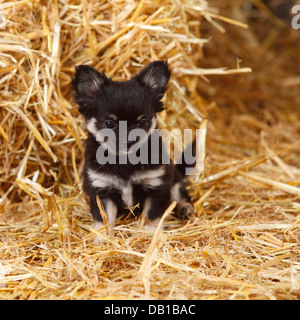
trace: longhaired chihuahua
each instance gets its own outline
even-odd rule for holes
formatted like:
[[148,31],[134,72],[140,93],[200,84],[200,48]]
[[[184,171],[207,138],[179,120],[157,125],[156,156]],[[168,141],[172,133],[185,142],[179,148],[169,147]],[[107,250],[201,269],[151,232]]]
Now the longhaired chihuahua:
[[[177,201],[176,214],[182,218],[190,217],[194,210],[184,184],[186,164],[174,165],[168,156],[169,162],[164,161],[166,154],[161,137],[158,137],[159,147],[153,150],[151,142],[157,125],[156,113],[163,111],[162,99],[167,89],[170,73],[167,61],[154,61],[144,68],[134,77],[127,81],[120,82],[107,78],[104,73],[100,73],[91,66],[83,65],[76,67],[76,73],[72,85],[75,92],[74,99],[79,106],[79,110],[85,118],[88,135],[85,150],[85,164],[83,178],[83,188],[89,198],[91,213],[93,217],[95,230],[103,226],[103,222],[96,200],[97,195],[101,200],[107,216],[110,229],[114,228],[117,214],[126,208],[130,208],[138,204],[145,217],[144,229],[153,233],[161,217],[172,201]],[[132,161],[123,161],[131,155]],[[131,133],[139,132],[139,135]],[[139,148],[133,147],[139,144]]]

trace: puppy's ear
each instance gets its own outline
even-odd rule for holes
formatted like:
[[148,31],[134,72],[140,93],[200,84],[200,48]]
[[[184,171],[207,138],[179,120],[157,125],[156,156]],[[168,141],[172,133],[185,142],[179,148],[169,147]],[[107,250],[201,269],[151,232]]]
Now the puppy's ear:
[[108,81],[107,77],[104,73],[100,73],[92,67],[87,65],[80,65],[76,67],[76,71],[74,79],[72,81],[72,87],[75,92],[74,99],[79,106],[79,111],[84,114],[88,111],[88,108],[91,108],[93,104],[93,100],[100,94],[103,87]]
[[150,89],[154,91],[161,91],[165,92],[167,83],[168,83],[170,76],[170,70],[168,69],[168,65],[167,61],[153,61],[147,66],[143,69],[137,74],[136,78],[140,84],[145,86]]
[[139,84],[149,90],[151,95],[152,95],[155,111],[158,112],[163,110],[162,104],[160,101],[165,93],[167,89],[167,84],[169,80],[171,72],[169,70],[167,61],[153,61],[147,66],[138,73],[135,77]]

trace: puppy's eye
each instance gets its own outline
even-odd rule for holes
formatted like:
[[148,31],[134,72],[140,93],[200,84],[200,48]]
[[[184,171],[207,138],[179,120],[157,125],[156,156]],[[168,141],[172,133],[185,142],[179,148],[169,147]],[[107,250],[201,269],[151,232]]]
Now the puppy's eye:
[[105,126],[108,128],[114,128],[115,126],[115,124],[113,120],[106,120],[105,122]]
[[146,119],[142,119],[138,121],[138,126],[141,127],[145,127],[145,126],[147,122],[147,120]]

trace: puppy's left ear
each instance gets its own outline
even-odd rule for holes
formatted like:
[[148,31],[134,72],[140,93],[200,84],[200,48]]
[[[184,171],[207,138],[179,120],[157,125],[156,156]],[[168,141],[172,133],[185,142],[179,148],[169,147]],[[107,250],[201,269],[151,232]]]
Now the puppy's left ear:
[[76,68],[75,78],[72,81],[72,85],[75,92],[80,95],[92,95],[97,94],[97,93],[107,81],[107,78],[104,73],[99,73],[97,70],[90,66],[86,65],[80,65],[74,68]]
[[154,105],[156,113],[163,110],[161,100],[167,89],[167,84],[169,80],[171,72],[168,67],[168,61],[153,61],[147,66],[138,73],[135,77],[139,84],[149,90],[153,98]]
[[74,79],[72,81],[72,86],[75,93],[74,98],[75,102],[79,105],[79,111],[82,113],[87,115],[88,113],[93,112],[93,103],[101,93],[104,86],[108,83],[108,79],[104,73],[100,73],[92,67],[87,65],[80,65],[76,67],[76,71]]

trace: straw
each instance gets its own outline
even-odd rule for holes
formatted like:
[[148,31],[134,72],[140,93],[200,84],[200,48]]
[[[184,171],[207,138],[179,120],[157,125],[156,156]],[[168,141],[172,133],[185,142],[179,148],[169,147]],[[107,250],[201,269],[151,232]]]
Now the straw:
[[[299,159],[300,150],[299,113],[299,32],[275,14],[278,1],[253,1],[253,7],[240,0],[225,3],[219,0],[163,1],[33,1],[24,0],[0,3],[0,262],[0,300],[53,299],[63,300],[110,299],[191,299],[298,300],[300,296],[299,197],[300,176]],[[84,120],[73,100],[71,82],[77,65],[88,64],[118,81],[128,80],[150,62],[158,59],[168,61],[172,74],[164,101],[166,110],[158,114],[159,129],[203,129],[197,175],[187,177],[187,190],[195,207],[194,215],[183,222],[173,215],[175,202],[164,212],[154,235],[145,233],[138,203],[129,212],[120,210],[113,233],[107,234],[108,222],[100,198],[98,202],[104,221],[104,227],[95,231],[87,199],[83,191],[84,149],[87,134]],[[96,235],[106,241],[97,245],[92,242]]]

